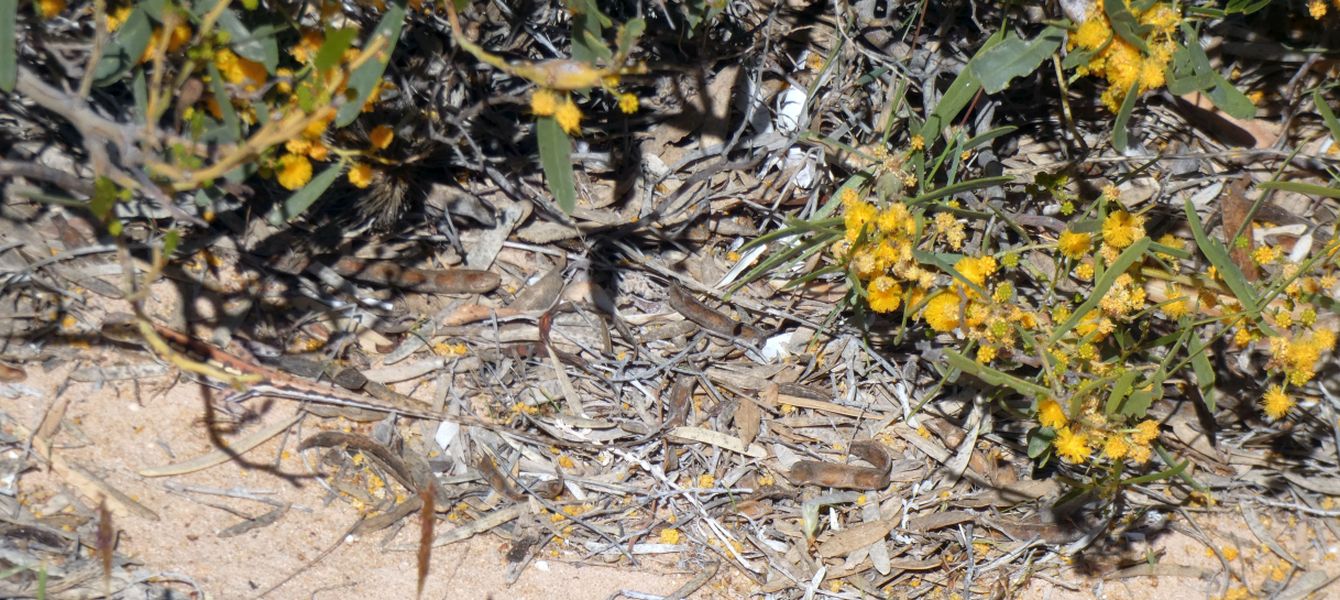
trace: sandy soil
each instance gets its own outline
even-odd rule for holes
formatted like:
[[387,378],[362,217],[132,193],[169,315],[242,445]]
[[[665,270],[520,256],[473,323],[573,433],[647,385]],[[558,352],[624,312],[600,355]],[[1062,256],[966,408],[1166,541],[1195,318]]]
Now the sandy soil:
[[[246,459],[274,469],[251,467],[232,462],[188,475],[159,478],[141,477],[138,472],[212,451],[201,416],[205,390],[193,383],[173,384],[171,377],[93,384],[66,381],[69,371],[80,366],[148,363],[148,355],[109,348],[93,348],[77,352],[78,358],[46,371],[32,364],[22,385],[37,394],[4,401],[4,409],[30,430],[35,428],[57,396],[69,399],[66,430],[57,438],[71,446],[57,451],[68,460],[84,466],[155,513],[157,520],[134,514],[116,516],[115,524],[122,531],[117,551],[141,562],[151,571],[175,573],[190,578],[213,598],[251,597],[292,576],[271,598],[412,597],[416,589],[414,552],[384,550],[385,531],[346,541],[325,558],[305,566],[341,538],[358,517],[356,509],[344,501],[327,502],[330,494],[314,480],[296,451],[297,436],[279,436],[246,454]],[[505,543],[497,537],[478,536],[468,541],[435,549],[424,598],[607,598],[623,589],[658,595],[668,595],[692,576],[667,564],[597,566],[564,562],[568,556],[535,561],[513,585],[506,582]],[[40,514],[49,514],[69,505],[68,484],[48,472],[27,472],[22,479],[22,502]],[[271,509],[260,502],[208,494],[173,491],[182,489],[246,491],[271,500],[293,503],[294,508],[272,525],[222,539],[218,532]],[[296,404],[281,402],[266,407],[259,420],[269,422],[294,414]],[[303,435],[342,425],[339,420],[308,418],[302,423]],[[418,531],[401,530],[391,544],[411,543]]]
[[[219,393],[196,383],[177,382],[171,372],[135,381],[79,382],[68,379],[72,370],[93,365],[105,367],[154,364],[147,353],[132,348],[74,344],[56,352],[66,359],[25,366],[27,376],[9,389],[26,392],[0,403],[0,408],[29,430],[35,429],[51,406],[68,401],[58,454],[83,467],[153,512],[155,516],[119,513],[115,522],[121,534],[117,551],[140,562],[147,571],[188,577],[212,598],[254,597],[282,582],[270,598],[412,597],[415,586],[415,553],[387,548],[413,544],[417,531],[413,525],[345,540],[324,558],[321,553],[342,540],[359,511],[345,500],[333,500],[295,449],[299,440],[318,430],[346,428],[365,432],[370,425],[308,416],[296,434],[278,436],[244,455],[247,465],[235,461],[185,475],[156,478],[140,476],[140,471],[209,453],[213,448],[203,419],[206,395]],[[1340,574],[1336,539],[1324,528],[1313,529],[1278,513],[1264,516],[1265,529],[1299,564],[1297,569],[1251,533],[1238,512],[1221,508],[1193,513],[1197,524],[1229,560],[1234,577],[1226,580],[1220,560],[1201,542],[1184,533],[1189,526],[1180,519],[1150,539],[1129,539],[1122,550],[1091,552],[1081,561],[1043,561],[1016,597],[1063,599],[1234,598],[1263,597],[1297,583],[1310,570],[1328,579]],[[576,562],[576,552],[548,550],[509,585],[505,555],[510,544],[495,535],[487,534],[435,550],[424,598],[611,598],[623,590],[664,597],[697,574],[673,557],[639,564]],[[71,509],[71,502],[90,502],[87,497],[70,494],[76,487],[52,472],[29,471],[21,477],[20,499],[30,510],[47,515]],[[294,507],[272,524],[232,537],[220,537],[219,532],[271,510],[268,504],[200,490],[244,492]],[[298,408],[293,402],[253,400],[245,432],[288,417]],[[743,597],[751,593],[748,581],[724,568],[721,574],[693,597]],[[1332,587],[1324,587],[1312,597],[1340,597]],[[410,425],[408,435],[429,435],[421,424]],[[1140,567],[1155,569],[1159,577],[1138,577]],[[894,596],[915,595],[916,589],[889,590]]]

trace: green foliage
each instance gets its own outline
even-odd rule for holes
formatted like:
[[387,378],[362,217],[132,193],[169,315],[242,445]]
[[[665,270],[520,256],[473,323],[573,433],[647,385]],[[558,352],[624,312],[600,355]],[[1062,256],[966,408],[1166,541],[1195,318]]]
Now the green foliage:
[[17,42],[15,32],[17,13],[17,0],[0,0],[0,91],[12,92],[15,85],[17,73]]
[[973,58],[973,68],[987,93],[996,93],[1005,90],[1011,80],[1031,74],[1057,51],[1065,36],[1064,30],[1055,26],[1049,26],[1032,40],[1024,41],[1011,32],[998,44]]
[[386,67],[399,40],[406,14],[405,0],[396,0],[387,4],[387,9],[380,22],[366,41],[365,45],[376,39],[385,39],[384,51],[377,57],[368,61],[359,67],[350,75],[348,87],[353,92],[339,108],[334,123],[336,127],[344,127],[352,123],[360,113],[367,99],[381,80]]
[[575,207],[576,199],[575,181],[571,157],[571,140],[553,116],[537,118],[536,127],[537,140],[542,167],[549,188],[561,210],[570,214]]
[[302,215],[334,182],[342,172],[345,166],[343,161],[330,166],[314,177],[304,186],[293,193],[281,204],[271,211],[269,218],[271,224],[278,225]]
[[1247,96],[1238,90],[1211,66],[1208,57],[1199,42],[1197,32],[1184,22],[1181,28],[1185,38],[1185,44],[1179,46],[1173,57],[1168,73],[1167,84],[1170,93],[1181,95],[1193,92],[1204,92],[1219,109],[1236,118],[1243,119],[1253,118],[1256,111],[1255,106]]
[[106,48],[94,72],[94,84],[100,86],[106,86],[117,82],[135,66],[147,47],[152,31],[152,24],[142,5],[134,8],[123,25],[119,28],[110,45]]

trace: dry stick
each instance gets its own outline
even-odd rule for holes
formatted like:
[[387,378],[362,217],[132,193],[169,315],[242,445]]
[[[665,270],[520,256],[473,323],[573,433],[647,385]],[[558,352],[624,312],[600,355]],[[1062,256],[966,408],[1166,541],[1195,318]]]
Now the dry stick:
[[40,106],[61,116],[79,131],[83,138],[83,144],[93,163],[95,172],[109,172],[114,181],[125,187],[137,187],[133,179],[113,167],[105,149],[101,144],[110,142],[115,144],[120,155],[134,162],[139,156],[138,151],[134,149],[127,131],[121,124],[104,118],[91,111],[85,104],[50,85],[24,66],[18,65],[14,91],[28,98]]
[[82,144],[89,156],[96,174],[104,174],[121,187],[138,191],[172,214],[175,219],[200,226],[207,225],[202,219],[187,213],[179,207],[157,186],[143,184],[111,163],[105,145],[109,143],[114,144],[124,166],[141,165],[144,161],[141,151],[130,141],[136,139],[136,133],[125,125],[105,118],[95,113],[83,102],[51,86],[26,67],[18,65],[15,92],[25,96],[40,106],[62,117],[78,130],[83,139]]
[[85,100],[90,93],[97,66],[101,60],[107,37],[108,31],[106,16],[106,0],[94,0],[94,16],[95,34],[94,41],[78,90],[78,96],[79,100]]
[[416,598],[422,597],[424,586],[429,570],[434,535],[435,513],[435,500],[436,496],[433,489],[430,485],[423,485],[419,491],[420,500],[422,504],[420,516],[420,540],[417,555],[417,575]]
[[95,187],[87,181],[72,174],[36,163],[29,163],[4,160],[0,160],[0,178],[21,177],[48,182],[67,191],[86,196],[92,196]]

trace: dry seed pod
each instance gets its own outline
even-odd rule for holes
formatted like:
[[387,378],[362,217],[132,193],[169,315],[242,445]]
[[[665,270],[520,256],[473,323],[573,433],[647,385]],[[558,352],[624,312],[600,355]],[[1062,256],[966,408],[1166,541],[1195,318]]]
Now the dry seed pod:
[[843,489],[864,490],[880,490],[889,486],[891,458],[886,448],[879,442],[872,440],[865,440],[852,443],[851,454],[869,462],[874,467],[863,467],[818,461],[804,460],[796,462],[789,471],[789,478],[798,485],[809,484]]

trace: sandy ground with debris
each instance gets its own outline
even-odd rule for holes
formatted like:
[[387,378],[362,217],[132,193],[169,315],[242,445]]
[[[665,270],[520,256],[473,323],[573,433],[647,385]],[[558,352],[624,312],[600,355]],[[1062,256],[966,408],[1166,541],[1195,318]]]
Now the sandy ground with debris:
[[[328,492],[312,478],[295,448],[299,435],[278,436],[243,457],[274,470],[228,463],[186,475],[158,478],[141,477],[138,472],[211,452],[212,448],[202,421],[204,390],[194,383],[173,384],[171,377],[92,384],[66,381],[69,372],[76,366],[134,364],[149,362],[148,355],[114,348],[94,348],[77,352],[78,358],[48,369],[27,364],[27,378],[18,384],[36,394],[5,401],[7,411],[31,431],[58,397],[69,401],[59,455],[89,470],[154,513],[157,518],[127,513],[114,503],[116,527],[121,531],[117,552],[134,558],[150,571],[190,578],[213,598],[252,597],[290,577],[270,598],[412,597],[416,589],[414,552],[385,550],[386,531],[346,541],[323,559],[317,556],[339,541],[359,515],[344,501],[327,502]],[[567,555],[534,561],[514,584],[506,583],[505,543],[497,537],[479,536],[471,540],[435,549],[424,598],[606,598],[622,590],[668,595],[693,575],[676,571],[672,562],[638,566],[570,563]],[[47,472],[31,471],[21,475],[21,499],[31,509],[47,516],[69,507],[72,484]],[[271,510],[261,502],[204,493],[173,490],[234,490],[294,505],[274,524],[232,537],[219,538],[220,531]],[[294,414],[296,403],[256,404],[260,420],[268,423]],[[338,420],[309,417],[301,423],[302,436],[341,425]],[[411,517],[389,545],[412,543],[418,534]]]
[[[68,381],[71,369],[94,364],[108,366],[149,363],[148,355],[116,347],[72,348],[74,358],[57,364],[26,366],[27,376],[17,387],[33,394],[6,401],[6,410],[31,431],[58,400],[69,400],[59,455],[86,468],[157,515],[128,514],[118,506],[119,552],[140,562],[147,571],[186,577],[214,598],[253,597],[283,581],[270,598],[369,597],[411,597],[416,586],[414,552],[386,550],[387,546],[412,543],[416,534],[412,517],[404,528],[379,532],[357,539],[340,539],[357,517],[356,509],[344,501],[332,501],[294,448],[300,438],[317,431],[351,425],[340,420],[307,417],[298,433],[277,437],[244,455],[258,467],[231,462],[187,475],[158,478],[140,477],[140,471],[211,452],[202,417],[206,389],[194,383],[174,383],[171,376],[99,384]],[[1041,567],[1018,597],[1052,598],[1220,598],[1238,588],[1255,592],[1277,589],[1302,575],[1249,532],[1237,513],[1204,513],[1196,522],[1219,547],[1240,579],[1224,587],[1220,561],[1200,542],[1170,529],[1147,541],[1134,540],[1121,554],[1098,557],[1093,563],[1076,562]],[[694,576],[668,559],[640,564],[577,562],[571,551],[534,561],[510,586],[506,579],[506,541],[488,534],[435,550],[424,598],[611,598],[623,590],[665,596]],[[1334,539],[1284,519],[1264,519],[1269,531],[1308,571],[1337,571]],[[45,516],[67,510],[76,484],[48,472],[30,471],[21,477],[22,501],[31,509]],[[201,490],[245,491],[270,500],[292,503],[293,508],[272,524],[232,537],[220,537],[219,532],[271,509],[265,503],[207,493]],[[710,583],[694,597],[742,597],[750,590],[745,578],[726,575]],[[257,420],[267,423],[293,415],[295,403],[254,401]],[[1142,557],[1157,557],[1154,567],[1139,567]],[[1155,569],[1157,578],[1137,576],[1141,568]]]
[[[24,366],[26,377],[6,390],[18,394],[0,407],[31,432],[54,407],[66,406],[56,453],[144,507],[138,514],[113,501],[119,538],[117,552],[139,562],[143,572],[188,578],[213,598],[255,597],[277,586],[267,597],[284,598],[359,597],[412,597],[416,586],[415,552],[393,548],[414,547],[418,521],[412,516],[393,528],[354,538],[344,535],[360,516],[349,502],[335,498],[312,474],[319,452],[296,452],[299,441],[322,429],[368,433],[372,424],[308,416],[294,429],[247,452],[242,459],[184,475],[145,477],[140,472],[210,453],[214,449],[205,422],[207,398],[221,399],[220,390],[176,378],[174,370],[162,368],[161,375],[134,380],[82,382],[69,378],[76,368],[156,365],[143,349],[112,344],[64,343],[53,337],[48,348],[58,358]],[[1043,559],[1013,597],[1067,599],[1232,598],[1262,597],[1296,583],[1306,572],[1315,577],[1340,575],[1335,536],[1322,528],[1314,530],[1279,514],[1263,515],[1262,524],[1279,549],[1292,555],[1298,570],[1254,535],[1236,510],[1219,507],[1189,513],[1231,566],[1234,580],[1225,580],[1221,560],[1188,533],[1193,528],[1182,519],[1146,538],[1128,537],[1117,551],[1092,552],[1078,560]],[[670,594],[698,574],[670,556],[633,565],[622,559],[583,561],[573,548],[546,547],[514,582],[508,582],[506,554],[511,544],[493,533],[434,549],[425,598],[613,598],[626,591],[658,597]],[[41,516],[75,511],[72,502],[95,503],[100,490],[52,472],[33,470],[20,476],[20,501]],[[286,400],[250,399],[241,426],[228,440],[296,415],[297,404]],[[725,567],[692,598],[746,598],[754,589],[748,579]],[[224,538],[219,533],[272,510],[270,503],[220,494],[226,490],[293,506],[271,524]],[[430,440],[434,431],[425,423],[411,423],[401,434]],[[893,597],[953,597],[908,588],[885,590]],[[860,591],[825,586],[823,590],[857,598]],[[1010,568],[1011,585],[1018,586],[1023,571]],[[1326,586],[1316,597],[1340,596]],[[83,323],[81,328],[95,332],[97,323]],[[439,520],[437,534],[452,526]],[[1003,577],[999,570],[983,577]]]

